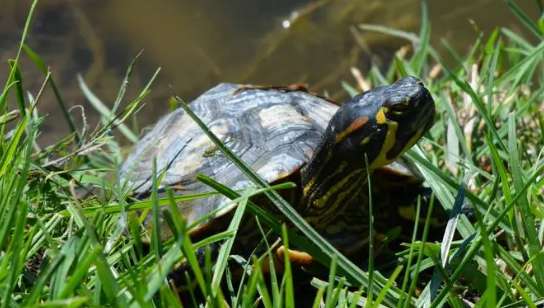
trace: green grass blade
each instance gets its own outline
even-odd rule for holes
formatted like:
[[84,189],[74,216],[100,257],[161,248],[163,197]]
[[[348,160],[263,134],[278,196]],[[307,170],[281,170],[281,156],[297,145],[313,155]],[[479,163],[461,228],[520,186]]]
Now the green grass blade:
[[[62,96],[61,92],[58,88],[52,76],[49,80],[49,83],[54,94],[57,102],[71,133],[72,133],[76,136],[76,140],[79,144],[81,137],[78,132],[75,124],[71,115],[70,114]],[[24,44],[23,46],[23,50],[27,56],[41,72],[45,75],[49,74],[49,69],[42,58],[35,51],[31,49],[28,45]]]
[[[527,238],[530,257],[533,258],[533,265],[535,272],[535,276],[536,280],[541,287],[539,296],[544,296],[544,255],[540,252],[541,248],[541,244],[536,233],[537,227],[533,214],[533,212],[525,195],[520,197],[518,205],[521,206],[521,213],[523,224]],[[521,191],[524,185],[524,177],[521,165],[520,156],[517,144],[516,123],[514,117],[510,117],[508,123],[508,141],[510,157],[509,161],[512,171],[513,180],[516,191]]]
[[400,265],[395,268],[395,269],[388,280],[386,284],[382,289],[373,303],[372,307],[379,307],[384,299],[385,296],[388,289],[392,287],[395,283],[396,279],[401,272],[403,268],[401,265]]
[[535,22],[519,7],[515,1],[511,0],[506,0],[506,2],[509,8],[512,12],[525,27],[533,34],[539,39],[540,39],[544,38],[543,33]]
[[100,114],[108,121],[114,124],[125,137],[129,140],[134,143],[138,141],[138,137],[120,120],[116,119],[115,115],[95,94],[90,90],[81,76],[78,76],[79,85],[82,91],[87,99]]
[[26,104],[24,96],[23,85],[23,80],[18,65],[15,61],[11,60],[10,59],[9,63],[11,67],[11,70],[13,70],[13,81],[15,84],[16,96],[16,100],[18,104],[19,110],[24,116],[26,113]]
[[284,303],[287,308],[295,308],[295,300],[293,283],[293,279],[291,267],[291,263],[288,252],[289,248],[289,242],[287,229],[284,223],[282,226],[282,240],[284,248],[284,253],[283,260],[284,258],[284,263],[283,284],[284,288],[283,292],[285,296]]
[[222,280],[227,264],[228,258],[232,249],[236,235],[242,221],[243,216],[245,212],[249,196],[246,194],[238,204],[236,210],[230,223],[226,231],[232,231],[233,236],[225,241],[225,242],[221,247],[218,254],[217,260],[212,279],[211,284],[212,297],[217,297],[217,292],[220,288],[220,284]]
[[31,22],[34,14],[35,9],[39,1],[38,0],[34,0],[31,5],[25,21],[25,23],[21,37],[19,47],[14,61],[5,84],[4,88],[0,96],[0,111],[5,110],[6,105],[5,105],[7,94],[11,86],[14,81],[15,70],[19,63],[20,55],[30,29]]
[[427,1],[423,0],[421,3],[421,14],[420,19],[421,21],[419,37],[419,43],[416,48],[415,52],[410,62],[413,71],[416,76],[420,76],[422,73],[423,67],[426,62],[426,58],[429,51],[429,47],[431,28],[429,21]]

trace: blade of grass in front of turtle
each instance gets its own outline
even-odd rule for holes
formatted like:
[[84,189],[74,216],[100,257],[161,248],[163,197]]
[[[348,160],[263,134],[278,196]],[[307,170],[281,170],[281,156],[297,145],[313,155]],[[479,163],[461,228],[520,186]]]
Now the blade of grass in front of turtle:
[[218,242],[223,241],[233,236],[231,231],[222,231],[209,236],[193,244],[194,249],[197,250]]
[[405,297],[407,285],[408,281],[411,271],[410,271],[412,263],[415,243],[416,242],[419,225],[420,216],[421,208],[421,202],[417,202],[416,209],[415,220],[410,244],[408,257],[405,269],[405,274],[401,286],[401,288],[404,292],[396,307],[402,307],[402,305],[406,299]]
[[146,291],[147,291],[144,297],[144,301],[149,301],[155,297],[157,292],[159,291],[165,280],[167,276],[172,270],[174,266],[181,258],[182,254],[177,244],[172,246],[167,250],[165,252],[160,259],[156,259],[153,265],[149,269],[149,274],[145,277],[143,281],[146,281],[147,286]]
[[401,264],[395,268],[395,269],[391,274],[386,284],[379,293],[374,302],[373,302],[371,307],[379,307],[384,299],[385,296],[388,290],[395,284],[396,280],[396,279],[401,272],[403,268]]
[[[90,206],[83,209],[83,214],[86,216],[90,216],[94,215],[98,212],[101,211],[107,214],[113,214],[120,213],[124,211],[135,211],[145,209],[152,209],[154,200],[148,199],[146,200],[138,200],[134,202],[127,205],[123,205],[118,203],[111,203],[106,206]],[[202,199],[208,198],[220,194],[217,192],[206,192],[202,193],[199,193],[183,195],[177,195],[173,197],[176,202],[185,202]],[[163,207],[169,205],[169,199],[165,197],[157,199],[158,207]],[[71,214],[66,210],[62,210],[57,213],[63,217],[67,217]]]
[[374,223],[372,189],[372,185],[370,176],[370,172],[368,170],[369,163],[368,162],[368,157],[365,153],[364,159],[367,179],[368,195],[368,223],[369,221],[368,230],[368,242],[369,240],[368,249],[368,275],[369,279],[367,296],[367,300],[365,304],[365,308],[373,306],[373,293],[374,267],[374,233],[373,229],[374,227]]
[[203,295],[207,296],[208,288],[207,287],[195,253],[195,249],[192,243],[192,241],[187,230],[186,222],[183,216],[179,214],[175,197],[171,189],[167,189],[168,198],[170,202],[168,203],[170,211],[165,212],[165,217],[168,221],[172,221],[170,228],[176,239],[179,248],[185,257],[193,273]]
[[325,292],[326,288],[324,286],[320,286],[322,287],[319,287],[315,297],[314,300],[312,308],[320,308],[323,300],[323,296]]
[[227,230],[232,232],[233,236],[225,241],[219,250],[218,256],[216,262],[213,275],[211,282],[212,292],[211,294],[214,299],[217,295],[216,290],[220,289],[220,284],[227,265],[228,259],[233,246],[236,235],[241,223],[245,211],[249,196],[250,195],[246,192],[238,203],[235,211]]
[[[319,234],[276,192],[271,191],[264,194],[269,198],[282,214],[290,220],[306,237],[312,241],[329,260],[336,255],[338,256],[338,264],[344,273],[350,280],[359,284],[368,285],[368,275],[343,255]],[[260,187],[269,187],[268,183],[261,178],[218,139],[207,127],[182,99],[176,98],[184,110],[201,128],[211,140],[250,180]],[[397,288],[392,288],[386,297],[385,302],[389,305],[393,305],[399,298],[399,293],[403,292]],[[377,274],[381,288],[385,284],[387,280],[382,276]]]
[[[240,265],[243,271],[241,278],[239,279],[238,288],[236,292],[235,297],[231,304],[232,307],[239,307],[241,302],[243,299],[243,293],[245,290],[245,285],[247,284],[246,279],[251,276],[252,270],[252,266],[250,262],[239,256],[233,256],[233,259],[237,260],[236,262]],[[255,255],[256,254],[252,252],[248,258],[252,260]]]
[[[197,179],[225,196],[231,200],[231,202],[238,200],[241,196],[239,193],[220,183],[209,177],[202,174],[197,175]],[[281,225],[279,222],[280,220],[272,214],[265,211],[254,204],[253,202],[249,201],[248,204],[248,208],[252,213],[256,215],[264,221],[268,225],[274,229],[277,233],[281,233]],[[292,183],[284,183],[264,188],[257,189],[256,192],[263,193],[274,190],[274,187],[287,188],[293,188]]]
[[[352,292],[348,291],[349,302],[350,302],[349,308],[355,308],[359,303],[362,297],[363,290],[358,290],[360,291]],[[361,304],[360,306],[362,306]]]
[[152,210],[152,229],[151,246],[157,260],[161,259],[162,253],[162,247],[160,227],[160,215],[158,201],[158,189],[159,185],[157,176],[156,159],[154,159],[152,166],[152,188],[151,192]]
[[345,277],[341,277],[338,282],[338,283],[333,290],[333,293],[330,299],[329,305],[324,306],[327,308],[340,307],[344,307],[345,303],[344,304],[341,302],[345,302],[345,289],[344,288],[346,281]]
[[[417,259],[416,261],[414,274],[411,283],[408,293],[407,298],[410,299],[414,293],[417,285],[423,253],[425,242],[427,240],[430,226],[431,216],[433,210],[434,204],[434,197],[431,195],[429,206],[424,227],[421,242],[421,247],[418,253]],[[410,301],[404,301],[404,308],[409,307]],[[421,202],[421,198],[418,198],[417,202],[419,203]]]
[[[239,202],[243,198],[239,191],[233,191],[228,187],[203,174],[197,174],[197,180],[216,190],[216,192],[225,196],[232,200],[229,201],[233,203]],[[263,194],[268,191],[276,190],[291,189],[297,186],[291,182],[284,182],[286,183],[281,183],[265,188],[256,189],[252,191],[249,197],[251,197]],[[229,207],[229,203],[210,211],[203,217],[196,220],[189,225],[189,229],[199,225],[209,218],[214,216],[219,212],[224,210]],[[278,221],[277,217],[270,215],[265,211],[256,207],[250,202],[249,205],[249,209],[253,212],[257,211],[260,213],[253,213],[266,220],[267,224],[274,223]],[[280,224],[276,223],[276,230],[280,231]]]
[[[228,239],[233,236],[231,232],[222,232],[216,234],[212,237],[207,238],[193,245],[190,241],[188,235],[184,237],[182,249],[176,244],[171,246],[162,256],[161,260],[156,260],[144,281],[147,281],[147,292],[144,299],[147,301],[151,300],[159,290],[167,276],[174,267],[176,263],[180,261],[182,256],[185,256],[190,264],[192,270],[196,273],[197,269],[201,267],[196,258],[194,252],[203,247],[209,246],[209,244]],[[205,272],[202,276],[202,278],[206,276]],[[208,283],[204,283],[207,289]],[[205,294],[209,293],[206,288]],[[198,282],[200,287],[202,282]]]
[[449,258],[449,253],[450,249],[455,233],[457,225],[464,203],[465,195],[465,191],[464,186],[460,186],[460,188],[454,202],[454,204],[449,216],[450,216],[446,225],[442,241],[440,246],[441,248],[441,262],[442,266],[446,266]]
[[[344,302],[343,306],[348,306],[344,303],[348,302],[350,303],[349,308],[362,307],[366,306],[366,299],[361,296],[363,292],[362,290],[354,291],[356,292],[349,291],[349,288],[345,287],[340,292],[344,294],[338,294],[339,301]],[[324,307],[327,305],[323,299],[324,295],[326,297],[326,293],[329,288],[330,283],[319,279],[314,277],[310,283],[313,287],[317,288],[318,291],[314,300],[313,307]],[[334,304],[332,296],[330,302]],[[330,290],[337,290],[334,287]],[[341,283],[344,284],[345,280]],[[380,305],[379,307],[385,307]]]
[[270,278],[270,283],[272,295],[272,302],[276,303],[276,307],[281,307],[282,302],[280,288],[278,281],[276,270],[275,262],[275,258],[268,240],[268,236],[271,232],[265,232],[259,220],[258,216],[254,216],[255,220],[263,241],[266,247],[266,253],[262,256],[268,259],[269,274]]
[[261,299],[263,307],[268,308],[273,308],[274,306],[269,293],[268,290],[266,282],[265,283],[264,275],[262,271],[260,259],[258,261],[254,263],[253,271],[254,271],[258,274],[257,279],[257,290]]
[[[260,272],[256,271],[252,271],[247,284],[244,286],[244,290],[242,298],[242,307],[254,307],[255,305],[254,301],[256,293],[257,293],[258,275],[260,275]],[[252,263],[255,264],[259,262],[259,261],[255,256]]]
[[331,263],[329,267],[328,281],[327,285],[325,303],[325,307],[329,307],[332,303],[331,299],[333,292],[334,285],[336,274],[337,260],[336,256],[331,259]]
[[283,292],[285,296],[284,305],[288,308],[295,308],[295,301],[293,285],[293,280],[291,266],[291,262],[289,256],[289,241],[287,229],[286,225],[282,223],[282,241],[284,248],[284,253],[283,257],[284,263],[284,269],[282,285],[284,288]]

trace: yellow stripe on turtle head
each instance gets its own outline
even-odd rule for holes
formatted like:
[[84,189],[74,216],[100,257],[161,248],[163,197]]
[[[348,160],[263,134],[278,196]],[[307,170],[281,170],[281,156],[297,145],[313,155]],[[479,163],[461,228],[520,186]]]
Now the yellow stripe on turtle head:
[[387,118],[385,115],[386,111],[387,113],[387,108],[385,107],[381,107],[378,111],[376,115],[376,123],[379,124],[384,124],[387,122]]
[[[388,164],[393,160],[387,158],[387,154],[394,146],[397,140],[397,135],[398,123],[394,121],[387,119],[384,114],[382,109],[376,114],[376,120],[378,124],[387,124],[387,130],[386,135],[384,139],[383,144],[378,154],[375,159],[370,162],[370,169],[374,169]],[[381,119],[382,115],[384,119]],[[380,123],[381,120],[384,123]]]
[[[387,132],[381,149],[379,153],[376,157],[370,164],[370,168],[373,169],[381,167],[386,165],[398,158],[397,156],[389,158],[387,154],[392,150],[398,140],[397,141],[397,137],[398,123],[394,121],[390,120],[386,118]],[[404,152],[408,149],[412,147],[421,137],[426,128],[421,127],[415,133],[406,143],[399,153],[400,154]]]

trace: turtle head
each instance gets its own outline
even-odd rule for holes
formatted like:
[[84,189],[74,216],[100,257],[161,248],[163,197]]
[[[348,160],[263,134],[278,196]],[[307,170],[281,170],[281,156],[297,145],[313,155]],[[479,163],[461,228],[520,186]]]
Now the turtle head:
[[[302,174],[306,206],[320,208],[331,208],[327,206],[335,202],[341,204],[346,203],[345,198],[356,195],[356,190],[360,190],[366,175],[365,170],[371,171],[393,161],[418,141],[423,134],[431,127],[435,113],[434,102],[429,92],[420,80],[414,77],[405,77],[390,85],[375,88],[354,97],[342,105],[331,119],[324,135],[322,142]],[[366,158],[368,165],[364,164]]]
[[365,154],[371,169],[385,165],[393,161],[407,149],[411,147],[431,127],[434,116],[434,102],[429,92],[420,80],[414,77],[406,77],[390,85],[379,87],[356,96],[341,106],[330,122],[326,134],[327,141],[330,145],[333,155],[349,161],[363,161]]

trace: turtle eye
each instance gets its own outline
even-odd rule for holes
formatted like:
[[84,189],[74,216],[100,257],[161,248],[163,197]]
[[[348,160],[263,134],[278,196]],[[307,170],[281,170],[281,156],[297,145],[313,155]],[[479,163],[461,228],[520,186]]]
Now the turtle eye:
[[392,105],[389,108],[391,113],[395,115],[401,115],[405,112],[410,108],[410,105],[408,101],[404,102],[403,102]]
[[410,101],[408,100],[407,100],[391,105],[390,108],[395,111],[403,111],[407,110],[410,106]]

